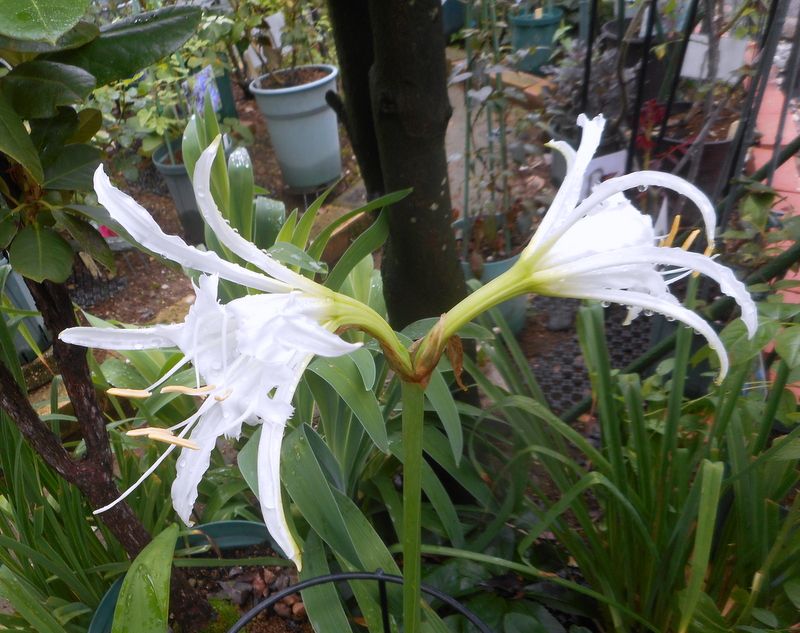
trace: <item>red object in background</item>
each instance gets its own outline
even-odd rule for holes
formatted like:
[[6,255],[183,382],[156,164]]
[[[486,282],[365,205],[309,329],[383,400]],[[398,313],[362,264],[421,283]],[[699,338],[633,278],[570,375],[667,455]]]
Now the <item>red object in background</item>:
[[117,237],[118,235],[111,229],[104,225],[99,225],[99,231],[102,237],[107,238]]

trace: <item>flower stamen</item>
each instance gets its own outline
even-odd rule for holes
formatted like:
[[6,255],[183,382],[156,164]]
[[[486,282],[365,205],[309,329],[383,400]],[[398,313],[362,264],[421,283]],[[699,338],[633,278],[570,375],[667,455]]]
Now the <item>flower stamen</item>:
[[680,215],[676,215],[673,221],[669,232],[666,237],[661,240],[660,246],[665,247],[671,247],[676,237],[679,230],[680,225],[681,217]]
[[200,450],[200,446],[193,441],[180,437],[174,435],[167,429],[156,427],[145,427],[129,430],[126,434],[132,437],[141,436],[145,436],[149,439],[162,442],[176,446],[187,448],[194,450]]
[[121,388],[113,387],[106,390],[108,395],[124,397],[134,399],[142,399],[149,398],[152,394],[149,390]]
[[192,388],[180,385],[169,385],[161,388],[161,393],[179,393],[184,395],[188,395],[205,397],[217,387],[214,385],[206,385],[202,387]]
[[689,235],[686,239],[681,247],[685,251],[689,251],[696,238],[700,235],[701,231],[700,229],[694,229]]

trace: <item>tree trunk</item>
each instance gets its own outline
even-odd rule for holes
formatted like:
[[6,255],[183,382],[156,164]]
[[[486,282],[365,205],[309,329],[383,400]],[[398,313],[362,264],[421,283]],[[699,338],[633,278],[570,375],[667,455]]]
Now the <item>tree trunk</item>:
[[373,199],[384,193],[383,174],[373,122],[372,104],[369,89],[369,72],[373,62],[373,44],[370,24],[368,0],[329,0],[329,14],[336,46],[344,97],[340,98],[332,92],[328,96],[328,101],[335,110],[346,129],[357,160],[368,198]]
[[391,207],[389,216],[390,236],[384,252],[382,270],[386,303],[392,325],[398,330],[421,318],[441,315],[466,295],[466,286],[457,255],[455,239],[451,227],[451,208],[445,149],[445,135],[451,111],[447,93],[447,77],[440,0],[372,0],[369,6],[375,59],[370,74],[370,88],[375,129],[383,174],[384,190],[388,192],[413,187],[413,194]]

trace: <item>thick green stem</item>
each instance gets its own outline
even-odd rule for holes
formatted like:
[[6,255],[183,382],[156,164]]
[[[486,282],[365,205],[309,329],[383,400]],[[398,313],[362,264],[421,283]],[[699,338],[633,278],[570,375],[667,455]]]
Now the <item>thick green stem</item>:
[[423,420],[424,390],[419,384],[402,382],[403,403],[402,422],[402,435],[404,455],[403,474],[403,618],[405,633],[418,633],[421,625],[420,605],[421,569],[421,485],[423,461]]

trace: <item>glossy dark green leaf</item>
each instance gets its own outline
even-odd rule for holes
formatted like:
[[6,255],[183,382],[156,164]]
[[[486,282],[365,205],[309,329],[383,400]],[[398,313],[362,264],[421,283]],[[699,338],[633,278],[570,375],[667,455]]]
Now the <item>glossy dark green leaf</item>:
[[245,148],[241,147],[233,151],[228,159],[227,166],[230,185],[229,200],[229,221],[245,239],[252,240],[253,234],[254,182],[252,164],[249,154]]
[[88,254],[112,273],[115,269],[115,262],[113,253],[104,238],[91,224],[80,218],[60,211],[55,211],[54,215],[60,228],[64,229],[78,242],[80,250]]
[[72,271],[73,257],[73,252],[68,242],[56,232],[48,228],[32,225],[24,228],[19,232],[9,248],[9,260],[13,269],[19,274],[39,282],[45,279],[59,283],[66,281]]
[[67,139],[67,143],[84,143],[90,141],[101,128],[103,119],[101,110],[94,108],[86,108],[78,112],[78,126],[74,133]]
[[96,77],[98,86],[113,81],[132,77],[139,71],[178,49],[195,31],[201,16],[201,9],[183,6],[167,8],[135,15],[116,22],[102,29],[99,37],[79,48],[52,54],[49,59],[81,67]]
[[264,196],[257,196],[253,203],[253,237],[252,241],[260,248],[265,249],[273,246],[286,218],[286,211],[283,202],[271,199]]
[[79,121],[78,116],[74,108],[67,106],[58,107],[56,116],[40,119],[31,119],[30,124],[30,137],[38,151],[42,167],[47,168],[58,156],[62,152],[67,141],[78,129]]
[[101,151],[94,146],[83,144],[66,145],[63,150],[45,170],[44,186],[50,189],[84,191],[91,191],[93,175],[101,160]]
[[17,53],[36,53],[41,54],[76,48],[87,43],[99,35],[99,28],[92,23],[80,21],[71,29],[58,38],[54,44],[42,41],[26,40],[0,35],[0,49]]
[[178,526],[173,524],[156,536],[131,564],[123,582],[115,610],[111,633],[124,633],[132,631],[139,633],[163,633],[167,630],[169,611],[169,591],[172,561],[178,533]]
[[0,595],[11,604],[15,611],[20,614],[29,625],[33,626],[35,631],[42,633],[64,633],[64,629],[53,616],[45,606],[45,597],[41,595],[34,585],[30,584],[25,578],[18,575],[4,565],[0,570]]
[[367,255],[378,249],[384,242],[388,236],[388,217],[384,210],[371,226],[354,241],[337,263],[324,284],[332,290],[338,290],[351,270]]
[[4,94],[0,89],[0,152],[5,153],[25,168],[37,183],[41,184],[44,178],[41,162],[31,139],[23,122],[11,106]]
[[34,60],[17,66],[1,80],[6,94],[17,113],[25,119],[55,116],[57,106],[68,105],[82,101],[95,87],[95,79],[91,74],[79,67],[48,61]]
[[5,0],[0,3],[0,34],[25,40],[43,40],[54,43],[75,25],[86,12],[91,0]]
[[463,432],[460,417],[453,396],[448,385],[442,375],[438,367],[431,375],[430,381],[425,393],[426,397],[436,412],[446,432],[454,459],[457,465],[460,461],[463,451]]

